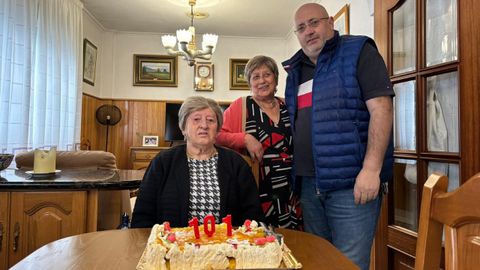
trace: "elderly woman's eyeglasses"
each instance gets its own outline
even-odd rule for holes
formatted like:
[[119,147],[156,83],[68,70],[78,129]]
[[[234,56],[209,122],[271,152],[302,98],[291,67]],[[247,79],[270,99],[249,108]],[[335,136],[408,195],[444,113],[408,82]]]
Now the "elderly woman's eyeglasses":
[[323,20],[329,19],[329,17],[324,17],[320,18],[313,18],[306,22],[305,24],[303,23],[297,26],[297,28],[293,31],[298,34],[302,34],[307,28],[307,26],[313,28],[314,28],[318,27],[319,23]]

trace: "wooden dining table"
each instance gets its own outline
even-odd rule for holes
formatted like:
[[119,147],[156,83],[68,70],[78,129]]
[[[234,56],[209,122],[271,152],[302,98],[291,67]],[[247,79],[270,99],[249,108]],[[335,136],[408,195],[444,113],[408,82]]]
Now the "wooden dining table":
[[[12,267],[11,269],[101,269],[135,269],[138,262],[145,248],[150,229],[126,229],[124,230],[113,230],[88,233],[64,238],[47,244],[35,251]],[[295,258],[303,265],[302,270],[353,270],[359,268],[330,243],[322,238],[308,233],[285,229],[276,229],[277,233],[284,235],[285,243],[291,250]]]

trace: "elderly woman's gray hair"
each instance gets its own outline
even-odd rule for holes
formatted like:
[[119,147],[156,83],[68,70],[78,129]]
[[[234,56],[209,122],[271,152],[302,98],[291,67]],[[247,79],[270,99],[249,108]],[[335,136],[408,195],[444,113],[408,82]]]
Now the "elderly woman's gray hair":
[[278,84],[278,78],[279,74],[278,67],[276,62],[273,58],[266,56],[262,55],[258,55],[249,60],[246,65],[245,70],[245,76],[247,80],[248,85],[250,86],[250,78],[252,74],[253,71],[262,66],[266,66],[272,72],[273,72],[275,79],[275,83]]
[[189,115],[194,112],[209,108],[215,113],[217,121],[217,132],[221,129],[223,122],[223,116],[222,111],[220,107],[216,101],[212,99],[199,96],[194,96],[186,98],[182,105],[178,114],[179,123],[179,127],[181,131],[185,130],[186,121]]

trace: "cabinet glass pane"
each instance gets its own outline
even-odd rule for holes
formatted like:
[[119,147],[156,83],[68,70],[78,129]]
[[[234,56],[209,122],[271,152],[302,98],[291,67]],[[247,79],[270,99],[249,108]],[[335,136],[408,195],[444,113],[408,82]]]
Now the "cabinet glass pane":
[[449,73],[433,76],[427,78],[427,120],[427,151],[459,152],[459,128],[458,124],[459,120],[458,107],[459,107],[458,94],[458,75],[456,71]]
[[395,159],[394,168],[393,194],[394,200],[394,224],[417,232],[418,225],[417,210],[417,168],[415,160],[399,159]]
[[427,66],[430,66],[451,61],[457,60],[458,51],[457,48],[457,42],[458,38],[457,33],[457,0],[426,0],[426,60]]
[[396,150],[410,150],[414,151],[416,148],[416,104],[415,100],[416,86],[415,81],[408,81],[400,83],[394,85],[395,96],[394,99],[394,146]]
[[429,162],[428,165],[428,175],[430,175],[434,172],[442,174],[447,175],[449,179],[448,187],[448,191],[452,191],[457,188],[459,187],[459,168],[458,164],[451,163]]
[[393,66],[393,74],[397,74],[415,70],[416,48],[415,44],[416,38],[416,32],[415,23],[416,19],[415,2],[414,0],[406,0],[401,7],[393,12],[393,27],[392,31],[393,39],[392,38],[393,50],[392,60]]

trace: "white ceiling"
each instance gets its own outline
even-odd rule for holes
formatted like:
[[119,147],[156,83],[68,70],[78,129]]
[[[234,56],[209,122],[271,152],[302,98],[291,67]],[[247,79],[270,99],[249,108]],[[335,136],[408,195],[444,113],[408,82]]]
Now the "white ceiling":
[[[197,0],[194,12],[209,12],[209,18],[194,21],[197,34],[210,33],[226,36],[271,37],[285,38],[292,29],[294,12],[301,4],[313,1],[303,0]],[[180,28],[188,28],[191,19],[185,14],[191,12],[187,0],[83,0],[84,6],[106,30],[134,32],[173,33]]]

